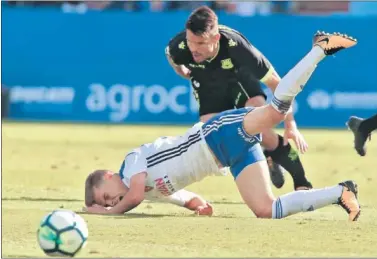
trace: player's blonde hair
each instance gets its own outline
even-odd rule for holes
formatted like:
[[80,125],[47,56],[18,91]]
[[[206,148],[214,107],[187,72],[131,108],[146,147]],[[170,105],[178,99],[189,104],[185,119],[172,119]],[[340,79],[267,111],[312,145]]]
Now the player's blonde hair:
[[95,171],[89,174],[86,180],[85,185],[85,205],[87,206],[91,206],[95,203],[94,196],[94,187],[97,187],[103,182],[105,174],[109,171],[107,170],[95,170]]

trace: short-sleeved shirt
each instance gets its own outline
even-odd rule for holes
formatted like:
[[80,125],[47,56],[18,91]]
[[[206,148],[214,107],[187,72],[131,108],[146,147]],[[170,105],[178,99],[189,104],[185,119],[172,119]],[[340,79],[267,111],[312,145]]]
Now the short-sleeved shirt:
[[160,137],[151,143],[145,144],[127,154],[121,166],[119,173],[124,184],[129,188],[132,176],[141,173],[146,172],[147,176],[145,184],[146,199],[154,199],[169,196],[191,184],[197,182],[210,175],[220,175],[224,174],[220,170],[204,139],[201,128],[202,124],[198,122],[184,134],[177,137]]
[[184,30],[171,39],[165,51],[172,59],[175,64],[185,66],[191,70],[191,75],[200,82],[207,85],[214,85],[222,84],[229,81],[245,81],[250,76],[257,80],[263,79],[270,70],[271,65],[267,58],[255,47],[239,32],[226,26],[219,25],[220,39],[220,48],[218,54],[214,59],[198,63],[195,62],[187,45],[186,34]]

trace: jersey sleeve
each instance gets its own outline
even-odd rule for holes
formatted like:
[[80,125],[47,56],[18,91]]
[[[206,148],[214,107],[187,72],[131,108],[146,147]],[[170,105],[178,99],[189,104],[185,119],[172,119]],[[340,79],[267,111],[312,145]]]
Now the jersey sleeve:
[[177,65],[183,65],[185,59],[187,55],[187,48],[185,39],[184,35],[181,33],[177,35],[177,36],[170,40],[166,48],[165,49],[165,54],[171,58],[173,62]]
[[233,34],[231,39],[229,39],[229,51],[230,57],[235,64],[239,67],[248,71],[258,80],[262,82],[267,79],[274,69],[268,59],[255,47],[245,38],[237,34]]
[[130,185],[130,181],[133,176],[139,173],[146,172],[147,170],[147,166],[145,157],[138,151],[133,151],[126,156],[119,173],[123,181],[126,185],[128,188]]

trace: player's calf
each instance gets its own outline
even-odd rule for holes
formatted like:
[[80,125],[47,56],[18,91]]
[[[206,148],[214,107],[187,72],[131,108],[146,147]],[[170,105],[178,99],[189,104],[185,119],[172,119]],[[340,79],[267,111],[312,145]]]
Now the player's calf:
[[270,218],[279,219],[301,212],[308,212],[330,205],[337,204],[343,207],[349,215],[349,220],[353,221],[357,220],[360,214],[360,206],[357,197],[357,185],[352,181],[346,181],[334,186],[320,189],[304,190],[292,192],[281,196],[276,199],[274,197],[268,179],[268,168],[265,161],[259,161],[245,167],[237,176],[235,180],[240,193],[244,201],[257,217],[262,218]]
[[296,96],[301,92],[320,61],[326,56],[331,55],[343,49],[349,48],[355,45],[357,41],[349,36],[337,33],[331,34],[323,32],[319,32],[314,35],[313,43],[313,47],[307,55],[292,69],[284,76],[274,92],[274,96],[272,103],[273,107],[278,111],[286,114],[291,107],[291,104]]
[[335,186],[318,189],[292,192],[281,196],[273,203],[272,210],[272,218],[279,219],[301,212],[309,212],[333,204],[337,204],[343,207],[349,215],[349,221],[357,221],[361,211],[359,203],[357,199],[357,185],[351,181],[345,181]]
[[[282,136],[278,135],[278,145],[276,149],[271,151],[265,152],[265,154],[270,156],[273,160],[282,166],[292,177],[294,184],[294,189],[297,190],[308,189],[312,189],[312,185],[306,177],[305,171],[298,153],[289,143],[285,145],[284,140]],[[277,183],[285,182],[280,180],[282,176],[278,175],[274,178]]]

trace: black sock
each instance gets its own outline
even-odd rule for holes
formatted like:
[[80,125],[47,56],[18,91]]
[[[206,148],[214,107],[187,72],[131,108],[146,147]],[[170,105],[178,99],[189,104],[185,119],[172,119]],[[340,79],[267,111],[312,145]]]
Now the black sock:
[[373,131],[373,130],[377,129],[377,114],[375,114],[375,115],[361,122],[360,127],[359,126],[360,131],[366,135],[367,135]]
[[279,142],[278,146],[275,150],[271,151],[265,151],[266,157],[270,156],[274,162],[281,165],[285,169],[289,172],[293,179],[295,189],[298,187],[303,187],[303,186],[312,188],[311,183],[306,179],[305,175],[305,171],[300,160],[299,155],[296,150],[293,149],[290,144],[284,146],[284,141],[283,137],[279,135]]

